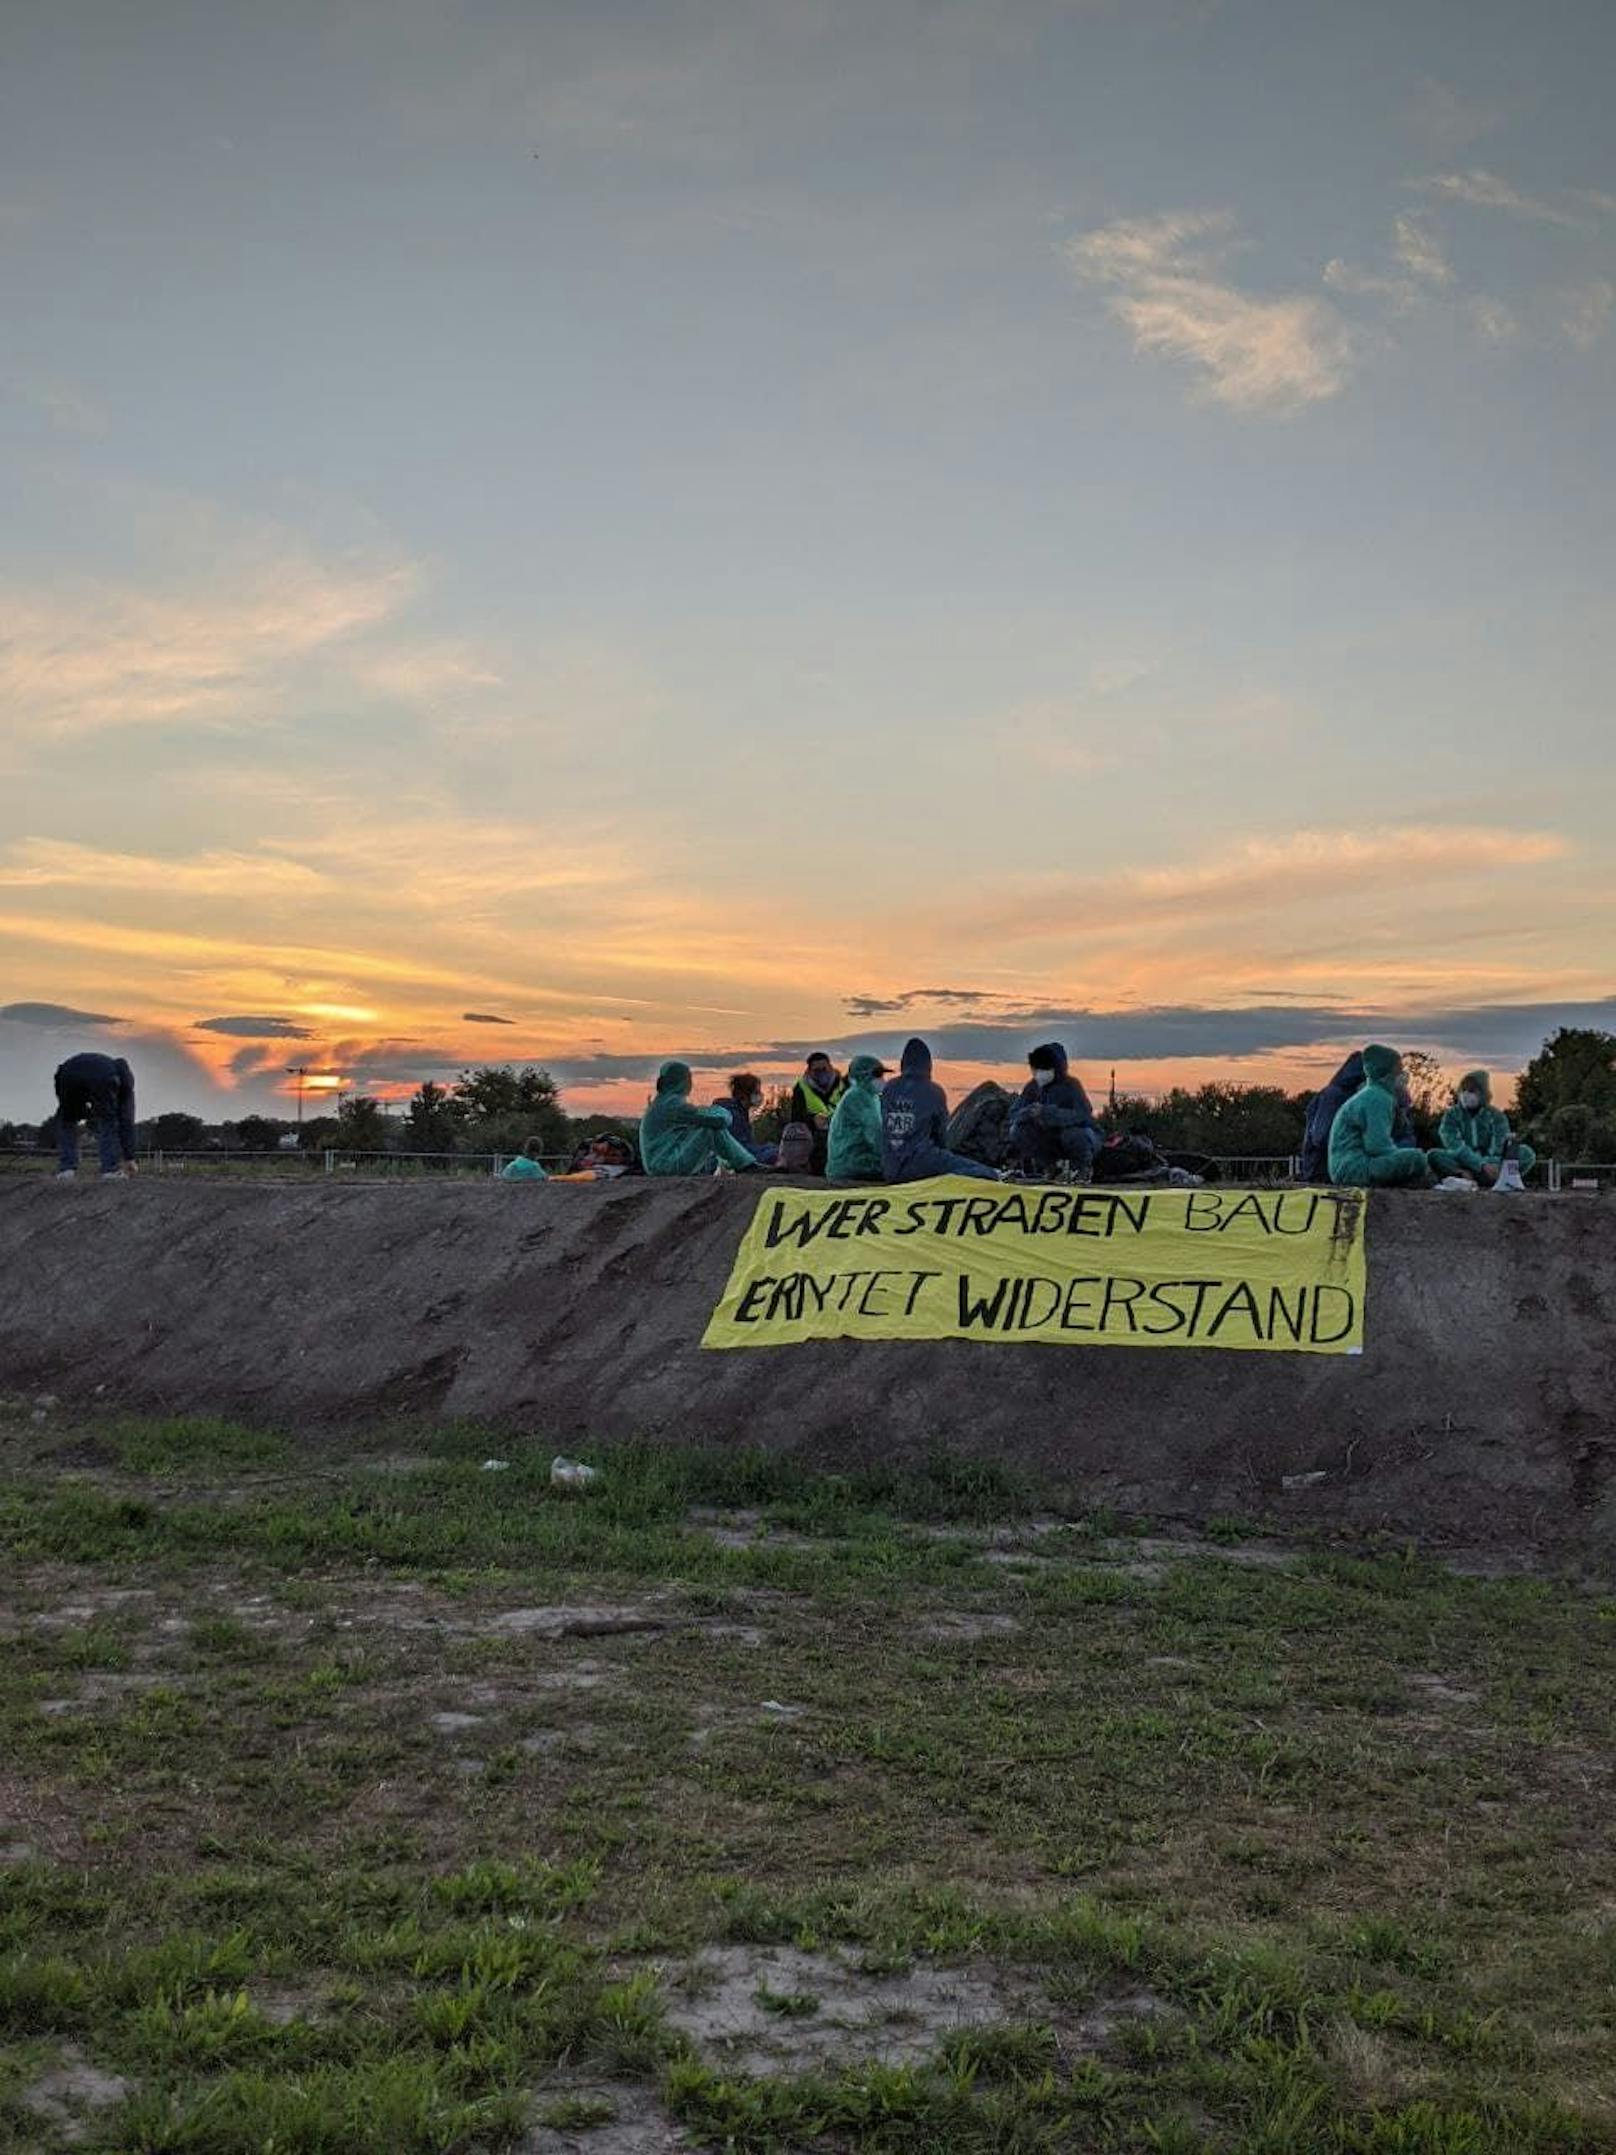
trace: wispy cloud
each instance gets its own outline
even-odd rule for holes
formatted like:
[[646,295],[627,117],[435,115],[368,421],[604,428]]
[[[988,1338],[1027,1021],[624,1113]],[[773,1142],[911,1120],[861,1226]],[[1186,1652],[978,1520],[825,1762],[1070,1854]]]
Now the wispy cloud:
[[1560,325],[1567,340],[1579,350],[1591,350],[1605,335],[1616,312],[1616,284],[1607,278],[1596,278],[1565,293],[1562,299]]
[[1117,917],[1137,923],[1151,917],[1192,920],[1202,929],[1213,916],[1264,912],[1326,893],[1333,897],[1448,878],[1469,880],[1486,871],[1533,866],[1563,859],[1571,849],[1559,833],[1474,826],[1398,825],[1364,830],[1302,830],[1282,839],[1253,839],[1198,864],[1137,870],[1104,878],[1053,877],[994,905],[976,905],[957,925],[965,938],[1069,933],[1067,922],[1098,906]]
[[50,1028],[73,1025],[113,1026],[125,1023],[123,1019],[108,1014],[87,1012],[55,1003],[32,1001],[20,1001],[0,1005],[0,1021]]
[[303,556],[285,555],[249,564],[185,597],[101,585],[60,592],[0,591],[0,696],[27,726],[61,736],[112,727],[171,724],[242,725],[262,716],[279,669],[386,617],[398,607],[415,578],[405,565],[325,564]]
[[1351,334],[1329,304],[1309,295],[1258,298],[1240,289],[1225,275],[1224,264],[1239,243],[1233,218],[1225,212],[1190,212],[1116,221],[1067,243],[1067,259],[1080,280],[1109,290],[1109,309],[1126,326],[1140,352],[1182,360],[1199,370],[1207,397],[1236,409],[1288,411],[1335,396],[1346,386],[1352,363]]
[[1454,272],[1439,241],[1426,222],[1414,215],[1399,214],[1394,221],[1394,253],[1409,275],[1421,281],[1438,286],[1445,286],[1454,282]]
[[491,1013],[474,1012],[463,1012],[461,1022],[483,1025],[510,1026],[516,1021]]
[[168,895],[257,897],[316,894],[331,888],[328,878],[301,862],[271,853],[216,851],[178,857],[117,853],[71,842],[39,838],[19,841],[0,862],[0,888],[70,888],[139,891]]
[[1479,295],[1468,302],[1466,313],[1475,334],[1488,344],[1500,345],[1514,341],[1520,333],[1520,323],[1515,311],[1505,302],[1494,297]]
[[1583,191],[1572,198],[1582,205],[1580,211],[1523,191],[1498,175],[1479,168],[1427,176],[1417,183],[1422,189],[1443,199],[1472,207],[1498,211],[1530,221],[1571,228],[1585,224],[1590,214],[1598,214],[1600,203],[1610,200],[1592,191]]
[[194,1020],[194,1030],[232,1037],[251,1039],[286,1039],[305,1040],[314,1037],[310,1029],[282,1016],[242,1014]]

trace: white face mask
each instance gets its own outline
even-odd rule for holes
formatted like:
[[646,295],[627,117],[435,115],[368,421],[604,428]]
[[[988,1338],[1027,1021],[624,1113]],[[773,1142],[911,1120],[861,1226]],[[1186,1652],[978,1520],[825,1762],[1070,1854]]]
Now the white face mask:
[[1481,1095],[1473,1090],[1466,1089],[1460,1092],[1459,1097],[1460,1106],[1468,1112],[1475,1112],[1481,1104]]
[[1034,1072],[1034,1081],[1041,1088],[1047,1087],[1053,1083],[1055,1074],[1051,1069],[1040,1069]]

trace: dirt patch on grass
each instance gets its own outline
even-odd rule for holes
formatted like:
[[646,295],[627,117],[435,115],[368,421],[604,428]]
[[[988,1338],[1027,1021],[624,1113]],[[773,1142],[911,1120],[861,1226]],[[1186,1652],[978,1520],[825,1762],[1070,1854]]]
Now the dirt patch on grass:
[[757,2075],[802,2072],[872,2063],[895,2065],[927,2060],[952,2033],[1036,2015],[1040,2002],[1030,1989],[985,1966],[939,1967],[923,1962],[900,1974],[865,1974],[852,1959],[837,1952],[809,1952],[788,1946],[735,1945],[710,1948],[668,1979],[668,2020],[718,2066]]
[[121,2076],[98,2068],[73,2046],[64,2047],[57,2064],[32,2083],[22,2095],[23,2107],[67,2144],[78,2144],[98,2132],[100,2114],[127,2099],[133,2085]]

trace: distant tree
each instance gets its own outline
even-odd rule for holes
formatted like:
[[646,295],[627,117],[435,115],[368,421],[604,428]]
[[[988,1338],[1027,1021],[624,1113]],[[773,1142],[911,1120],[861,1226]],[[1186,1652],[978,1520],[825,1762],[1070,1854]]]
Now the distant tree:
[[537,1139],[548,1153],[559,1154],[568,1149],[569,1122],[561,1107],[558,1089],[552,1075],[541,1067],[503,1065],[464,1070],[453,1089],[453,1099],[465,1118],[466,1138],[471,1150],[515,1153],[530,1139]]
[[380,1101],[370,1096],[357,1094],[341,1101],[336,1119],[338,1131],[337,1147],[358,1152],[380,1152],[386,1150],[389,1132],[388,1119]]
[[166,1111],[144,1123],[141,1134],[151,1149],[179,1151],[197,1149],[202,1138],[205,1126],[202,1118],[182,1111]]
[[465,1107],[445,1088],[427,1080],[411,1097],[404,1122],[405,1142],[409,1150],[450,1154],[457,1149],[467,1118]]
[[58,1117],[54,1113],[47,1117],[38,1125],[35,1140],[38,1150],[55,1151],[58,1141]]
[[1553,1144],[1553,1118],[1561,1109],[1587,1107],[1592,1118],[1604,1122],[1616,1121],[1616,1035],[1600,1030],[1562,1027],[1546,1040],[1543,1048],[1526,1066],[1518,1080],[1516,1096],[1518,1118],[1536,1137]]
[[1440,1059],[1427,1051],[1415,1049],[1403,1052],[1404,1073],[1409,1087],[1411,1111],[1417,1139],[1423,1147],[1436,1145],[1441,1114],[1451,1105],[1453,1086]]
[[790,1118],[792,1086],[780,1085],[766,1095],[765,1105],[752,1119],[753,1140],[761,1144],[777,1142],[785,1125]]
[[243,1149],[253,1151],[274,1151],[278,1146],[282,1135],[295,1126],[283,1120],[255,1114],[244,1117],[234,1124],[232,1132],[234,1144]]
[[1213,1081],[1193,1091],[1176,1087],[1163,1096],[1147,1118],[1146,1128],[1164,1150],[1233,1157],[1284,1156],[1295,1152],[1300,1145],[1305,1114],[1303,1096],[1287,1094],[1282,1088]]
[[320,1116],[305,1120],[301,1127],[299,1142],[302,1149],[309,1151],[332,1149],[347,1142],[340,1119],[332,1116]]

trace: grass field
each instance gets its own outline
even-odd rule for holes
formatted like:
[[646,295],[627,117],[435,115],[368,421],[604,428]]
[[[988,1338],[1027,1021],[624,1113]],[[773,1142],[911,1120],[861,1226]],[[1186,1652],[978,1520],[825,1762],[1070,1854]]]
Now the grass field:
[[1191,1540],[1081,1510],[995,1471],[954,1466],[837,1480],[748,1454],[614,1452],[587,1493],[551,1489],[548,1447],[470,1432],[306,1445],[212,1422],[78,1422],[24,1405],[1,1422],[0,2147],[283,2151],[803,2149],[1268,2151],[1268,2155],[1559,2155],[1616,2147],[1616,1848],[1611,1831],[1616,1601],[1567,1582],[1461,1576],[1403,1552],[1279,1548],[1230,1520]]

